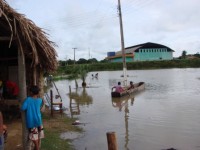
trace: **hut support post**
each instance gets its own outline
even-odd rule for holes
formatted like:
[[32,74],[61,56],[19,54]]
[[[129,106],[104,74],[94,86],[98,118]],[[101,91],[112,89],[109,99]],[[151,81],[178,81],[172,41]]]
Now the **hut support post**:
[[116,136],[115,132],[107,132],[107,140],[108,146],[108,150],[118,150],[117,145],[116,138]]
[[36,66],[34,66],[33,71],[33,85],[37,85],[37,71]]
[[[18,95],[19,100],[21,103],[21,105],[27,96],[26,81],[26,74],[25,59],[23,53],[22,55],[22,50],[19,49],[18,52],[18,74],[19,90],[19,97]],[[23,146],[23,150],[27,150],[28,144],[28,131],[26,127],[25,114],[25,112],[22,112],[22,138]]]

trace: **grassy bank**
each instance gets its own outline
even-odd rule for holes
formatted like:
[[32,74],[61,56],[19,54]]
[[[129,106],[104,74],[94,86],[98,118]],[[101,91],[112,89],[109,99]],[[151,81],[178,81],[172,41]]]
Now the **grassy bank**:
[[42,140],[41,150],[51,150],[49,149],[58,150],[73,150],[74,148],[72,144],[71,145],[71,140],[65,140],[60,138],[60,134],[64,132],[82,132],[82,129],[77,126],[73,126],[72,123],[73,121],[74,123],[75,119],[72,119],[66,116],[65,114],[61,115],[59,113],[54,115],[53,117],[50,117],[50,113],[49,111],[45,111],[47,112],[43,113],[43,120],[44,126],[45,138],[43,139]]
[[[181,60],[176,60],[150,61],[131,62],[127,62],[127,68],[128,70],[149,69],[154,69],[173,68],[199,68],[200,66],[200,59],[179,59]],[[123,64],[121,63],[95,63],[91,64],[80,64],[82,65],[86,65],[88,69],[89,72],[94,71],[107,71],[122,70],[123,66]],[[73,71],[79,69],[80,65],[76,64],[78,65],[75,65],[59,66],[55,75],[67,75],[73,73]]]

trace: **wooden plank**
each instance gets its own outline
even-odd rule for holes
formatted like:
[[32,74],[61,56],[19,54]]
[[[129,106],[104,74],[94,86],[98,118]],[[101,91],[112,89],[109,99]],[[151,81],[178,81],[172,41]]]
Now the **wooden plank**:
[[14,60],[17,60],[17,57],[3,57],[5,58],[0,58],[0,62],[1,61]]
[[[11,39],[11,37],[7,36],[0,36],[0,41],[10,41]],[[12,40],[16,40],[16,38],[12,38]]]

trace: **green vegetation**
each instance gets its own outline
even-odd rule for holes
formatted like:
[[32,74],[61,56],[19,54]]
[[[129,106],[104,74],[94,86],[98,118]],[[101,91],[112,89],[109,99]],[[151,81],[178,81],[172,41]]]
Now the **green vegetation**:
[[[156,69],[175,68],[196,68],[200,67],[200,59],[175,59],[177,60],[155,61],[149,61],[131,62],[127,62],[127,68],[128,70],[149,69]],[[95,71],[107,71],[122,70],[123,66],[123,64],[121,63],[114,63],[104,62],[106,63],[97,62],[99,63],[87,64],[87,70],[88,72]],[[74,70],[80,70],[80,67],[84,65],[82,64],[77,65],[73,66],[74,65],[60,66],[59,67],[56,74],[54,75],[66,75],[73,74]]]
[[71,140],[65,140],[60,138],[60,134],[64,132],[70,131],[73,132],[82,132],[82,129],[76,126],[73,126],[72,123],[76,120],[66,117],[63,113],[62,117],[60,114],[54,114],[54,118],[50,117],[50,112],[46,112],[43,114],[43,118],[45,138],[43,139],[42,140],[41,150],[51,150],[49,149],[57,150],[73,150],[74,148],[72,144],[71,145]]

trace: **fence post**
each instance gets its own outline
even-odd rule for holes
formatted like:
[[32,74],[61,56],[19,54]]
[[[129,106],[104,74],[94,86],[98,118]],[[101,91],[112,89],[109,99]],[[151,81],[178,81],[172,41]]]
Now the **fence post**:
[[71,95],[71,86],[69,86],[69,92]]
[[51,110],[51,117],[53,117],[53,92],[54,91],[50,90],[50,98]]
[[107,132],[107,140],[108,146],[108,150],[118,150],[117,145],[116,138],[116,136],[115,132]]

